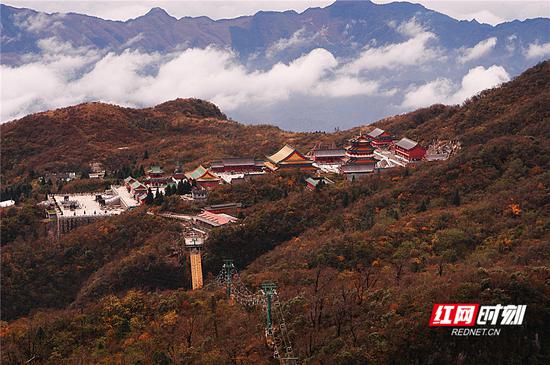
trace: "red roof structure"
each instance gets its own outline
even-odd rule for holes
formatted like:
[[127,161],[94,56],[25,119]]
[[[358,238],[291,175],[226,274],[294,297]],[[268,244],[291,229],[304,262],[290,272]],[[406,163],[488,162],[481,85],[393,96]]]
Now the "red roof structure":
[[395,154],[400,157],[408,161],[418,161],[424,158],[426,153],[426,149],[420,146],[416,141],[407,138],[403,138],[395,144]]
[[379,128],[375,128],[375,129],[368,133],[367,132],[367,136],[370,140],[373,147],[388,147],[392,145],[393,143],[393,136],[388,132]]

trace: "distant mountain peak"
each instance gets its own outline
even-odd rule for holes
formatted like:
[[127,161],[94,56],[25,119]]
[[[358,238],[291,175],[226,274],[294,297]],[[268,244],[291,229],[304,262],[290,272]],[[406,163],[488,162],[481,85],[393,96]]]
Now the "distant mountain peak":
[[174,19],[176,18],[172,16],[163,9],[164,8],[158,7],[153,7],[149,12],[144,15],[144,17],[149,17],[166,18],[170,18]]

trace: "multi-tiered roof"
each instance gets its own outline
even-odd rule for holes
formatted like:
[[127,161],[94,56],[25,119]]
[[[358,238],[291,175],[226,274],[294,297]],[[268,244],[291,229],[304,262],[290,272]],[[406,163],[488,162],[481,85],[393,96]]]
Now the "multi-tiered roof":
[[368,137],[361,133],[356,137],[349,141],[349,145],[345,148],[346,150],[344,161],[345,165],[358,164],[376,164],[377,161],[374,158],[374,148],[371,143]]

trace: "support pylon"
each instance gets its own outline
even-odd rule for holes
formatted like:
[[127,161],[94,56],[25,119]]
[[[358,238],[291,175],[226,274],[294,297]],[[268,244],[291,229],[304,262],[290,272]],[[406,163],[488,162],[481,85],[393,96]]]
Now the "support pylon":
[[227,299],[231,299],[232,291],[231,292],[232,284],[232,276],[235,269],[234,265],[233,260],[229,259],[225,259],[227,260],[224,260],[223,268],[225,275],[225,282]]
[[202,261],[201,254],[201,250],[204,243],[204,239],[196,234],[191,234],[185,238],[185,244],[188,250],[189,250],[192,285],[193,290],[199,289],[203,287]]
[[266,298],[266,332],[271,336],[273,328],[272,313],[272,300],[274,293],[275,295],[276,284],[271,282],[265,282],[261,284],[262,290]]
[[190,263],[191,267],[192,285],[193,290],[199,289],[203,287],[203,282],[202,265],[201,254],[200,249],[192,249],[190,252]]

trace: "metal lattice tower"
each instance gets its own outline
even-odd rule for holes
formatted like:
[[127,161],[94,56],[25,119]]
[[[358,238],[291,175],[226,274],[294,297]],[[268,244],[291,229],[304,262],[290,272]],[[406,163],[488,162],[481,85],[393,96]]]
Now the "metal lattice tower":
[[231,299],[232,291],[232,279],[233,275],[236,270],[234,265],[233,260],[227,259],[224,262],[222,269],[224,274],[224,278],[226,290],[227,299]]
[[277,358],[282,365],[296,365],[298,358],[294,356],[292,345],[287,330],[286,322],[285,322],[281,303],[280,303],[276,289],[276,284],[271,282],[265,282],[261,284],[262,292],[265,297],[266,323],[266,339],[268,343],[273,349],[273,354],[274,358]]
[[241,280],[232,260],[225,260],[222,269],[213,284],[225,288],[228,300],[233,300],[248,308],[252,308],[260,306],[265,310],[266,314],[265,333],[267,344],[273,351],[273,357],[279,360],[281,365],[296,365],[298,358],[294,356],[292,345],[287,330],[286,324],[283,313],[283,307],[278,297],[276,284],[272,282],[265,282],[261,284],[261,289],[255,293],[251,292]]
[[261,287],[266,299],[266,333],[272,334],[272,329],[273,325],[272,320],[272,299],[274,294],[276,294],[276,284],[269,282],[265,282],[261,284]]

